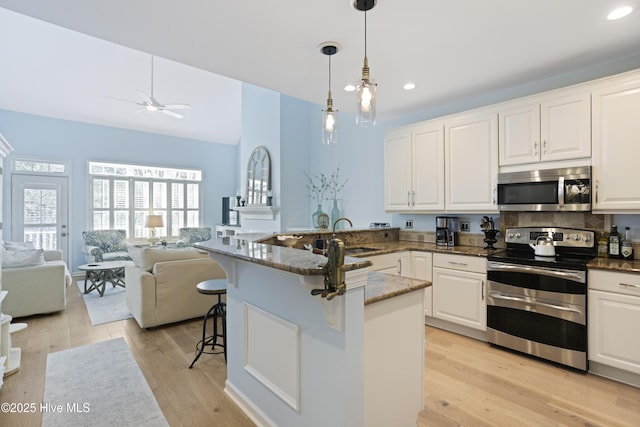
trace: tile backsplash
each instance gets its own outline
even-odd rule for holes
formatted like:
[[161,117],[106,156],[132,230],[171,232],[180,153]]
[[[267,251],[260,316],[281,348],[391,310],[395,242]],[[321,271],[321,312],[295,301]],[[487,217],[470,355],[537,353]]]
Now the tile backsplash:
[[[533,226],[547,226],[571,228],[591,230],[597,232],[610,232],[612,223],[612,216],[604,214],[595,214],[588,212],[562,213],[544,212],[514,212],[500,214],[498,223],[500,232],[497,236],[498,241],[495,245],[496,248],[505,248],[504,233],[507,228]],[[422,242],[435,243],[435,232],[428,231],[406,230],[400,229],[399,240]],[[485,246],[483,234],[460,232],[459,237],[459,244],[465,246]],[[635,242],[634,247],[634,259],[640,259],[640,242]]]
[[503,233],[506,228],[529,226],[548,226],[572,228],[591,230],[598,232],[603,231],[609,231],[611,226],[609,215],[580,212],[570,213],[564,212],[560,213],[550,212],[514,212],[510,213],[502,213],[500,216],[500,228]]

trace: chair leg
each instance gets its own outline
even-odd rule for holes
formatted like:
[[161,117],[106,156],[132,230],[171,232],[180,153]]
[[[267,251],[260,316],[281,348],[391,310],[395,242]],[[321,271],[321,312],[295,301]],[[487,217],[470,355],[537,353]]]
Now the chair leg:
[[[211,307],[206,314],[203,321],[202,340],[196,344],[196,354],[194,359],[189,367],[191,369],[203,353],[214,354],[219,354],[220,352],[215,353],[215,345],[222,346],[226,364],[227,359],[226,338],[226,304],[223,303],[221,299],[221,295],[218,295],[218,302]],[[208,319],[211,319],[213,323],[213,335],[209,337],[206,336],[206,327]],[[218,319],[222,319],[222,334],[218,334]],[[211,344],[211,351],[205,351],[205,347]],[[222,344],[217,344],[218,337],[222,339]]]
[[206,327],[207,321],[211,316],[215,309],[217,304],[211,307],[205,315],[203,321],[202,335],[202,339],[196,346],[196,354],[194,359],[188,368],[191,369],[203,353],[206,340]]

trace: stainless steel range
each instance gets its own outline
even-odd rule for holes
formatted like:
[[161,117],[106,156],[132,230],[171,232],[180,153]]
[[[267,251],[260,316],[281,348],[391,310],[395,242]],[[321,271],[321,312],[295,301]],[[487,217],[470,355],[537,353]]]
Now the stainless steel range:
[[505,235],[507,250],[489,256],[487,267],[488,289],[487,300],[487,336],[490,343],[536,356],[585,371],[587,370],[587,273],[586,264],[598,254],[594,231],[548,227],[507,228]]

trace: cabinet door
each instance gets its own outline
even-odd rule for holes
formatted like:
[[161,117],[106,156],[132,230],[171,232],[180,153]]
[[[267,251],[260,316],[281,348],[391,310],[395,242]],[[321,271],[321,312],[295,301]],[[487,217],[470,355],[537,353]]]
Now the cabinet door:
[[446,210],[461,212],[490,213],[497,212],[496,197],[496,185],[498,161],[497,113],[482,113],[464,116],[445,125]]
[[622,79],[613,81],[608,85],[598,88],[592,92],[592,141],[593,145],[592,170],[594,185],[593,210],[606,211],[640,210],[640,169],[638,161],[640,157],[640,121],[638,115],[640,108],[640,72]]
[[410,277],[411,271],[411,262],[410,253],[407,251],[403,251],[394,253],[367,257],[373,264],[371,268],[372,270],[388,274],[399,275],[407,277]]
[[499,166],[533,163],[539,162],[540,158],[540,109],[539,104],[523,103],[517,103],[500,110],[499,115]]
[[[421,252],[413,251],[411,254],[411,277],[424,280],[432,281],[432,254],[427,252]],[[424,298],[424,314],[427,316],[432,316],[432,291],[433,287],[431,286],[425,289]]]
[[411,210],[411,177],[412,173],[411,168],[412,157],[411,148],[411,130],[407,128],[391,132],[386,135],[384,143],[385,175],[385,210],[390,211],[404,211]]
[[486,331],[486,313],[485,288],[486,276],[478,273],[473,273],[433,267],[433,316],[437,318],[479,330]]
[[541,161],[567,160],[591,157],[591,106],[589,93],[577,93],[558,97],[542,102],[541,107]]
[[429,122],[416,126],[412,131],[412,209],[426,211],[443,211],[445,206],[444,187],[444,145],[443,124],[439,122]]
[[600,363],[640,375],[640,340],[633,337],[637,330],[637,325],[640,325],[640,297],[599,291],[589,291],[588,297],[589,311],[589,359]]

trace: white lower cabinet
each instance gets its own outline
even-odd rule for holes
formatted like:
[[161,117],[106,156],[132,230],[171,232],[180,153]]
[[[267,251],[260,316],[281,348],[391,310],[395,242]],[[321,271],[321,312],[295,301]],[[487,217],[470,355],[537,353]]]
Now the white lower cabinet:
[[[431,252],[410,251],[403,251],[394,253],[367,257],[373,264],[372,270],[384,273],[425,280],[432,281],[432,262],[433,256]],[[426,287],[424,294],[424,314],[427,316],[432,316],[432,287]]]
[[410,277],[411,269],[411,264],[410,266],[411,259],[409,251],[401,251],[403,252],[398,252],[387,254],[372,256],[365,258],[372,262],[371,270],[389,274],[398,275]]
[[[429,252],[425,252],[411,251],[411,272],[410,277],[418,279],[432,281],[433,254]],[[425,316],[433,316],[432,292],[433,292],[432,286],[425,288],[424,297],[424,312]]]
[[486,307],[485,296],[486,274],[486,259],[481,257],[475,257],[434,253],[433,258],[433,317],[471,328],[486,331]]
[[640,275],[596,270],[591,270],[589,274],[588,308],[589,312],[589,331],[588,335],[589,343],[589,360],[604,365],[640,375],[640,340],[636,339],[636,332],[640,322]]

